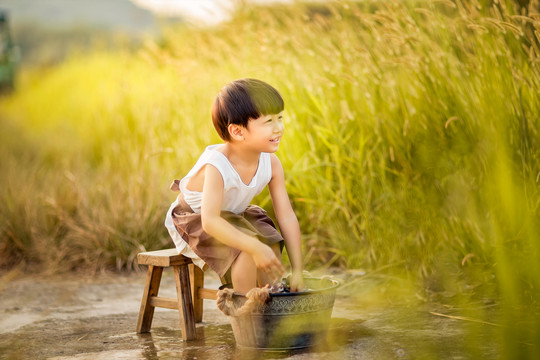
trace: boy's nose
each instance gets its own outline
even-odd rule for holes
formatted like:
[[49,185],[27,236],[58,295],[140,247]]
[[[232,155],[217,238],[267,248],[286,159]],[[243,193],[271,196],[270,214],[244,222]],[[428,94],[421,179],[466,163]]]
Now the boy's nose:
[[284,126],[282,122],[276,122],[273,130],[276,133],[283,132],[284,128]]

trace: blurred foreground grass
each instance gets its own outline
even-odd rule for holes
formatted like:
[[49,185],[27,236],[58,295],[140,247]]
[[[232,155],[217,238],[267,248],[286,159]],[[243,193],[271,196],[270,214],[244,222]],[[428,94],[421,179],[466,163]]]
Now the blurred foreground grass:
[[[331,5],[298,5],[287,7],[247,7],[238,11],[233,21],[208,29],[168,27],[159,41],[148,41],[137,52],[122,50],[73,56],[59,66],[23,70],[16,93],[0,100],[0,200],[0,253],[4,267],[24,263],[53,271],[80,268],[96,270],[107,268],[132,269],[137,252],[172,246],[163,224],[164,214],[175,195],[168,190],[169,181],[186,173],[206,145],[220,141],[211,126],[209,107],[222,85],[236,78],[253,77],[268,81],[281,91],[286,103],[286,135],[278,153],[286,169],[288,188],[303,230],[306,267],[333,266],[397,275],[409,279],[426,296],[455,304],[476,304],[474,316],[487,318],[492,302],[503,305],[495,321],[503,325],[503,355],[524,358],[539,353],[540,225],[540,18],[537,1],[530,1],[529,8],[519,8],[510,1],[481,2],[473,1],[368,1],[360,3],[336,2]],[[271,211],[268,195],[263,193],[258,200]]]

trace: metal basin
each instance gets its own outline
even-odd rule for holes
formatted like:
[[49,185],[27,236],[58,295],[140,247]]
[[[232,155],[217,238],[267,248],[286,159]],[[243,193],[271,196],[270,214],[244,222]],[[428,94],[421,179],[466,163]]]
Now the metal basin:
[[[242,316],[231,316],[230,320],[237,346],[249,348],[283,350],[309,347],[325,339],[334,303],[336,290],[340,285],[337,280],[325,278],[304,278],[305,287],[310,290],[292,293],[271,293],[268,301],[255,307],[251,312]],[[233,298],[234,304],[237,308],[243,305],[247,299],[244,295],[235,294]],[[220,289],[231,286],[224,284]]]

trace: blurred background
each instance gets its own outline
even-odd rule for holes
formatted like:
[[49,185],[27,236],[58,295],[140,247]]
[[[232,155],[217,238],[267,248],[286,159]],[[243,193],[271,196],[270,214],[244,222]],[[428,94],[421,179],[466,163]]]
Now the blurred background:
[[[225,84],[237,78],[252,77],[267,81],[281,91],[286,104],[286,134],[278,154],[285,168],[288,190],[303,231],[304,256],[307,269],[334,269],[376,279],[397,301],[436,302],[446,305],[455,316],[472,318],[470,353],[475,355],[474,333],[486,331],[482,321],[497,325],[489,328],[499,342],[501,358],[531,358],[540,352],[540,136],[540,9],[539,0],[386,0],[342,1],[0,0],[0,88],[0,263],[4,272],[16,268],[32,273],[133,271],[137,252],[173,247],[162,221],[175,194],[168,190],[169,183],[187,172],[207,144],[220,142],[210,122],[210,107],[216,93]],[[268,192],[255,199],[272,213]]]
[[17,39],[18,48],[24,55],[21,59],[24,65],[58,61],[62,59],[75,48],[85,48],[96,45],[98,37],[101,45],[110,44],[112,40],[122,36],[128,43],[139,43],[142,37],[147,36],[154,37],[158,35],[163,24],[168,22],[179,23],[204,24],[205,26],[223,21],[229,14],[233,3],[229,0],[201,1],[185,0],[181,1],[169,0],[99,0],[95,1],[73,0],[49,0],[45,1],[27,0],[1,0],[0,7],[5,17],[9,17],[10,26],[13,37]]

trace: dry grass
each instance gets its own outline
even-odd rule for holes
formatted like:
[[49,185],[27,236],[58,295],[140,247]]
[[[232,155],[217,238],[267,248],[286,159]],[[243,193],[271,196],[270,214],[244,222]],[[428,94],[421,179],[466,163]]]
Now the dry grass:
[[[286,136],[278,154],[286,167],[288,188],[304,234],[306,266],[331,265],[406,274],[428,291],[457,290],[457,301],[480,302],[497,295],[511,309],[538,309],[539,288],[540,130],[539,16],[501,0],[492,7],[476,1],[357,2],[334,2],[332,6],[298,5],[290,7],[244,8],[231,22],[212,29],[166,28],[160,41],[149,41],[136,53],[122,51],[73,57],[56,68],[24,70],[17,94],[1,100],[1,170],[0,248],[5,266],[23,261],[51,268],[132,269],[136,252],[172,246],[163,224],[164,214],[175,195],[167,191],[170,181],[185,174],[205,146],[218,141],[210,122],[209,107],[217,90],[228,81],[242,77],[256,77],[270,82],[282,92],[286,102]],[[523,314],[509,309],[500,320],[506,335],[531,339],[538,334],[539,322],[531,319],[527,326],[516,326],[511,317]],[[520,349],[511,345],[504,351],[528,356],[537,346]],[[262,194],[257,200],[269,208],[268,194]],[[530,1],[530,10],[538,6],[538,1]]]

